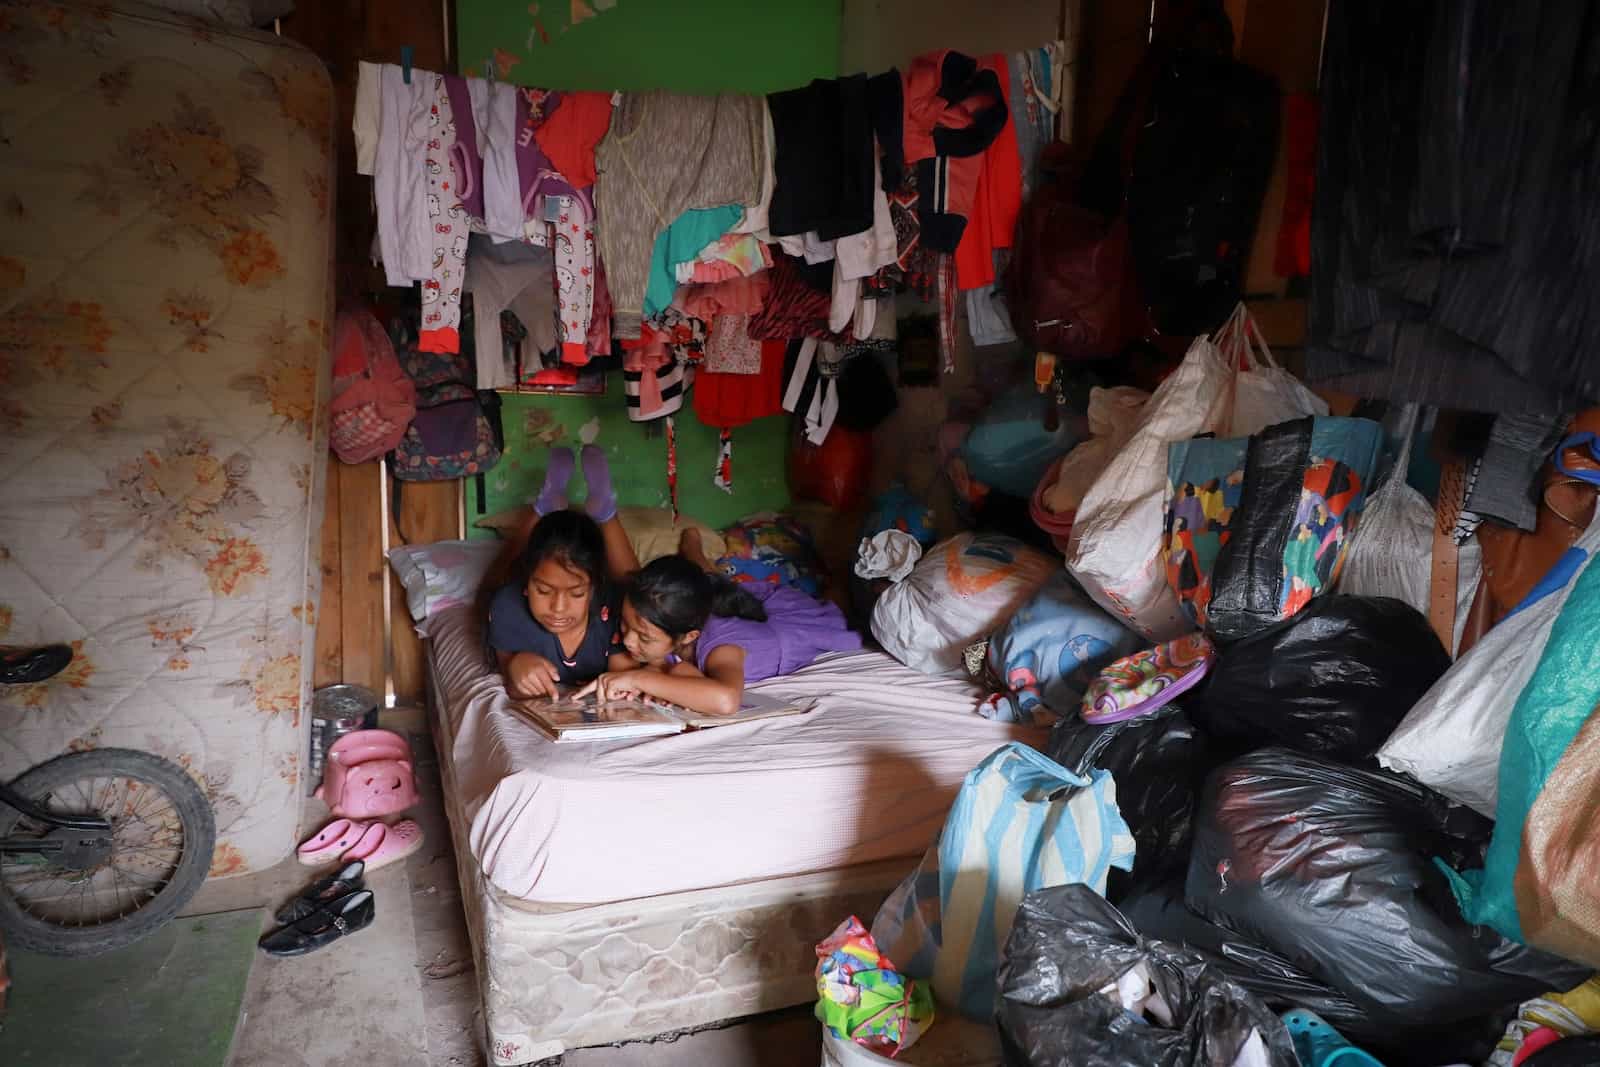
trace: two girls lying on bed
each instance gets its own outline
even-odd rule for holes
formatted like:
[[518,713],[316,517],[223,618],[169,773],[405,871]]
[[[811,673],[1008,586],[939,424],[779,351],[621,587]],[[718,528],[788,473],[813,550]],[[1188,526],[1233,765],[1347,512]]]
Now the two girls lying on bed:
[[798,670],[825,652],[860,649],[860,637],[849,630],[839,609],[789,587],[736,585],[715,571],[694,533],[685,534],[679,555],[660,558],[641,570],[619,522],[604,453],[588,445],[581,456],[589,491],[584,513],[565,510],[565,487],[573,469],[571,452],[555,448],[530,528],[509,543],[512,553],[525,536],[512,581],[495,591],[489,610],[488,638],[512,697],[556,696],[558,688],[588,682],[581,691],[606,699],[643,695],[709,714],[736,714],[746,684]]

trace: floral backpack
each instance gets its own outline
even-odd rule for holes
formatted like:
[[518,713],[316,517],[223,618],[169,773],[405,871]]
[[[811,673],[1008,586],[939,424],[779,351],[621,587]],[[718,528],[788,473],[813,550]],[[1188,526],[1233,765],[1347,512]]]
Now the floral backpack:
[[397,446],[416,413],[416,390],[397,358],[389,337],[373,315],[363,309],[341,311],[335,322],[332,397],[330,411],[330,446],[342,462],[354,464],[378,458]]
[[483,509],[485,491],[481,476],[498,462],[504,448],[499,396],[491,390],[475,390],[471,353],[440,353],[419,351],[415,324],[398,319],[390,326],[400,364],[416,389],[416,415],[390,455],[392,474],[399,481],[438,481],[477,477],[479,511]]

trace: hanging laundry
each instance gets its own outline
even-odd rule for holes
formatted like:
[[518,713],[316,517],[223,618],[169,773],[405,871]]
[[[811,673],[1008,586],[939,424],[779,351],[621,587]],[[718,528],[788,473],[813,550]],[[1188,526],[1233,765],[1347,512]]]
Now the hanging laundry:
[[638,337],[656,237],[686,210],[733,204],[747,206],[758,202],[761,174],[765,166],[763,143],[764,116],[759,97],[729,95],[702,97],[651,92],[626,94],[614,111],[609,131],[596,148],[595,205],[605,221],[598,231],[601,252],[606,263],[618,337]]
[[757,419],[779,414],[783,411],[783,395],[785,360],[789,345],[782,341],[759,341],[759,372],[754,374],[716,372],[705,368],[697,372],[693,391],[695,412],[703,424],[714,427],[735,429]]
[[457,191],[463,206],[469,216],[482,220],[485,212],[481,175],[483,168],[481,152],[482,121],[487,119],[486,106],[488,98],[481,79],[471,80],[479,87],[477,93],[469,89],[468,80],[457,75],[445,75],[444,80],[456,129],[455,143],[450,151],[450,162],[455,174]]
[[823,373],[823,364],[837,365],[839,357],[833,343],[808,338],[790,343],[785,372],[785,384],[782,402],[783,410],[803,416],[802,433],[811,445],[820,445],[825,442],[838,413],[839,403],[836,375]]
[[566,181],[578,190],[592,187],[596,181],[595,148],[609,129],[612,113],[611,94],[603,92],[571,91],[562,93],[559,103],[533,131],[539,147]]
[[806,87],[771,94],[766,98],[776,136],[775,186],[769,213],[769,231],[775,236],[799,235],[813,230],[823,242],[867,230],[872,224],[874,178],[873,163],[873,136],[867,112],[867,75],[856,75],[844,78],[814,80]]
[[633,421],[648,421],[664,416],[669,416],[681,408],[684,389],[684,373],[681,365],[672,360],[646,370],[639,361],[632,358],[633,353],[625,353],[623,359],[624,390],[628,417]]
[[777,256],[773,266],[767,273],[769,281],[768,295],[760,312],[752,317],[749,329],[751,336],[763,339],[786,340],[797,337],[840,339],[841,335],[827,328],[831,301],[828,293],[815,288],[806,281],[802,273],[804,269],[793,257]]
[[1593,13],[1584,5],[1542,5],[1537,18],[1518,5],[1386,5],[1345,0],[1328,5],[1312,227],[1312,263],[1306,360],[1309,380],[1344,391],[1470,410],[1509,412],[1569,411],[1600,396],[1600,211],[1600,144],[1592,135],[1600,72],[1594,60]]
[[751,316],[747,313],[721,313],[710,321],[706,347],[705,370],[712,373],[736,375],[753,375],[761,372],[761,353],[763,342],[750,337],[748,331]]
[[770,242],[772,238],[769,229],[769,214],[776,181],[775,169],[776,139],[770,112],[766,99],[762,98],[764,164],[761,171],[759,202],[746,208],[743,219],[735,228],[736,233],[755,235],[765,242]]
[[562,337],[562,362],[581,366],[589,361],[588,342],[594,298],[595,233],[577,196],[559,197],[560,213],[551,226],[559,315]]
[[358,81],[352,123],[355,148],[357,174],[373,176],[380,134],[383,97],[382,82],[382,65],[361,61],[358,65]]
[[732,471],[732,437],[730,429],[722,429],[719,435],[719,443],[713,481],[715,486],[730,494],[733,492]]
[[643,313],[647,318],[657,314],[672,303],[677,284],[676,266],[681,263],[692,263],[706,246],[720,239],[741,218],[743,209],[737,206],[726,205],[712,208],[689,210],[678,216],[656,239],[650,262],[649,277],[643,303]]
[[687,315],[709,322],[718,315],[728,313],[751,315],[760,312],[765,303],[770,282],[764,273],[750,276],[740,276],[713,284],[684,287],[678,291],[672,306]]
[[522,325],[533,351],[523,350],[522,366],[537,365],[536,354],[556,348],[553,267],[551,251],[518,243],[496,244],[483,235],[474,235],[469,239],[464,288],[473,295],[476,382],[478,389],[505,388],[515,384],[515,360],[510,368],[506,366],[500,323],[501,313],[510,310]]
[[429,74],[433,96],[425,158],[428,187],[427,212],[432,221],[432,257],[429,273],[421,284],[421,327],[417,344],[418,351],[451,354],[459,352],[460,303],[469,230],[450,159],[456,144],[456,129],[444,76]]
[[869,118],[877,147],[880,166],[879,186],[886,193],[892,192],[902,184],[906,168],[904,148],[904,101],[901,74],[898,69],[893,68],[868,79],[867,102]]
[[1003,289],[985,287],[966,290],[965,295],[968,326],[974,345],[987,346],[1013,343],[1018,339],[1012,324]]
[[955,252],[973,205],[983,153],[1007,124],[1007,106],[995,71],[983,69],[971,57],[945,50],[925,54],[914,59],[903,76],[903,143],[906,162],[918,171],[920,242],[942,252]]
[[488,87],[486,130],[482,175],[485,227],[496,241],[522,240],[524,236],[524,211],[517,156],[519,88],[503,82],[496,82]]
[[597,252],[595,257],[594,282],[594,296],[590,324],[585,347],[587,355],[592,358],[610,356],[612,352],[611,323],[612,319],[612,307],[603,264]]
[[[1007,122],[979,158],[980,164],[971,213],[956,250],[956,266],[959,289],[993,288],[996,278],[994,264],[996,251],[1011,248],[1022,201],[1022,164],[1017,133],[1017,122]],[[1011,80],[1005,55],[995,54],[980,59],[979,69],[994,74],[1005,97],[1008,113],[1013,107],[1010,91]]]
[[828,325],[835,333],[853,325],[854,334],[861,336],[871,332],[876,318],[877,304],[863,293],[863,281],[896,262],[898,250],[897,239],[887,197],[881,186],[881,172],[875,153],[872,184],[873,225],[863,232],[839,238],[835,243],[834,271]]
[[421,72],[408,84],[399,65],[385,65],[382,69],[379,137],[373,164],[374,194],[378,217],[377,240],[388,285],[405,288],[429,276],[432,269],[433,221],[429,208],[428,143],[433,120],[432,77]]
[[671,505],[672,518],[675,525],[679,520],[680,516],[678,492],[678,471],[675,420],[669,415],[665,421],[667,448],[667,480]]
[[1023,197],[1030,195],[1040,177],[1039,159],[1044,146],[1054,140],[1054,111],[1047,106],[1047,96],[1039,91],[1039,75],[1035,71],[1040,49],[1011,54],[1008,58],[1009,90],[1008,103],[1011,122],[1018,149]]
[[579,203],[588,219],[593,219],[591,194],[581,192],[562,175],[541,148],[536,135],[550,114],[560,106],[561,94],[543,90],[522,88],[516,91],[517,127],[515,152],[525,237],[536,240],[544,236],[544,231],[551,218],[541,209],[543,197],[572,197]]
[[956,369],[955,356],[957,342],[955,321],[957,292],[954,259],[948,255],[939,255],[936,278],[937,286],[939,346],[943,374],[954,374]]
[[703,363],[707,334],[706,323],[676,307],[672,307],[643,325],[640,338],[624,342],[625,350],[636,355],[641,367],[650,367],[669,362],[677,363],[687,367]]
[[773,261],[769,246],[750,233],[728,232],[700,251],[692,262],[677,264],[676,272],[678,284],[708,283],[726,280],[733,277],[753,275],[770,267]]

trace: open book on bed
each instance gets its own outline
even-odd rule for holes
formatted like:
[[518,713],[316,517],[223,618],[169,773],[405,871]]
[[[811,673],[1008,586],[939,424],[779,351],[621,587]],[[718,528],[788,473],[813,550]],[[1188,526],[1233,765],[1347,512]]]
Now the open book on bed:
[[580,699],[565,694],[557,700],[539,699],[512,701],[511,708],[547,736],[558,742],[610,740],[672,734],[769,718],[797,715],[810,710],[810,705],[778,700],[746,691],[740,711],[730,716],[714,716],[658,701],[637,699],[598,701],[592,696]]

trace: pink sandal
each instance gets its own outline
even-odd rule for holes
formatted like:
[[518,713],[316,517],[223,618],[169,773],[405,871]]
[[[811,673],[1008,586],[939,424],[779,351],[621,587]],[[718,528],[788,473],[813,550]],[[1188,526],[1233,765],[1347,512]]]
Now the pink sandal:
[[312,837],[301,844],[297,850],[298,863],[309,866],[320,866],[334,862],[359,842],[374,824],[368,821],[339,818],[328,823]]
[[379,822],[370,824],[355,845],[349,849],[343,858],[347,861],[362,860],[365,864],[365,871],[368,873],[406,858],[420,849],[425,840],[420,827],[414,820],[406,819],[391,825]]

